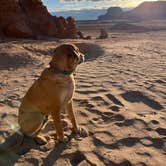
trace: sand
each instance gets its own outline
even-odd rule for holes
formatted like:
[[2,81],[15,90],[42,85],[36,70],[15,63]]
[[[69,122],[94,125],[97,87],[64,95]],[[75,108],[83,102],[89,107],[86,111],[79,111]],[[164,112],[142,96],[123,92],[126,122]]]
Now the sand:
[[[60,43],[68,42],[77,43],[80,48],[86,55],[87,61],[79,66],[76,75],[76,89],[74,97],[74,107],[79,124],[87,128],[90,134],[85,138],[81,138],[71,135],[69,143],[63,144],[57,143],[53,136],[55,133],[51,120],[47,129],[41,132],[48,138],[48,144],[41,146],[37,145],[31,138],[25,138],[24,142],[20,148],[15,151],[5,154],[0,154],[0,166],[8,166],[12,165],[19,166],[30,166],[34,165],[49,166],[53,165],[62,166],[77,166],[83,166],[94,165],[101,166],[105,165],[110,166],[128,166],[132,165],[137,166],[164,166],[166,161],[166,49],[166,31],[160,31],[156,32],[136,33],[110,33],[108,39],[100,40],[95,39],[89,40],[42,40],[40,41],[26,40],[5,41],[0,43],[0,105],[0,138],[1,142],[12,135],[17,128],[17,111],[23,96],[31,85],[39,76],[41,72],[48,64],[51,58],[51,54],[54,48]],[[70,130],[66,130],[66,134],[71,134]]]

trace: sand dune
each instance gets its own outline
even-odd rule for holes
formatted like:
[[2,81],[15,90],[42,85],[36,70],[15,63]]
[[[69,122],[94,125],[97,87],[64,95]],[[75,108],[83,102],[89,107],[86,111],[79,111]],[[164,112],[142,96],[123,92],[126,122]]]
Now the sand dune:
[[[41,165],[45,166],[58,165],[86,166],[91,165],[128,166],[132,165],[139,166],[153,166],[155,165],[164,166],[166,161],[166,61],[165,40],[166,36],[166,32],[147,33],[136,34],[132,33],[130,34],[124,33],[110,34],[110,38],[103,40],[95,40],[87,41],[77,40],[73,41],[69,40],[51,41],[9,41],[4,43],[0,43],[0,60],[1,77],[0,90],[0,102],[3,106],[0,106],[0,115],[1,119],[0,124],[0,138],[1,142],[13,134],[17,127],[17,109],[24,94],[35,79],[37,79],[44,67],[48,64],[52,50],[58,43],[69,42],[77,43],[80,48],[87,56],[87,61],[79,66],[76,75],[76,90],[74,98],[74,106],[77,116],[79,124],[86,127],[90,131],[90,136],[85,138],[75,137],[71,135],[69,143],[65,144],[59,144],[52,138],[55,134],[51,120],[42,132],[48,138],[48,144],[43,146],[38,146],[31,138],[25,138],[23,145],[17,151],[0,155],[0,165],[4,166],[17,165],[15,166],[26,165]],[[7,62],[1,60],[4,54],[12,59]],[[71,134],[70,130],[66,130],[67,135]],[[23,59],[24,64],[21,60],[17,60],[18,57]],[[69,128],[71,124],[67,120],[68,124]]]

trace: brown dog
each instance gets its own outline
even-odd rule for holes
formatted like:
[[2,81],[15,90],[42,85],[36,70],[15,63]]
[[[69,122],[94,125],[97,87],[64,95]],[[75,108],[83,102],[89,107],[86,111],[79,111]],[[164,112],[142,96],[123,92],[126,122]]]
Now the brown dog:
[[87,130],[78,127],[73,110],[72,100],[75,84],[73,74],[78,64],[84,61],[84,56],[74,44],[65,44],[58,46],[55,50],[53,57],[50,63],[50,67],[45,69],[42,73],[38,80],[35,81],[24,97],[20,107],[19,112],[18,121],[21,128],[22,133],[29,136],[33,137],[41,142],[45,143],[45,139],[37,135],[43,125],[46,115],[51,115],[53,119],[58,137],[60,141],[64,141],[65,139],[61,122],[60,115],[62,111],[67,110],[68,114],[73,126],[73,131],[78,132],[81,134],[87,134]]

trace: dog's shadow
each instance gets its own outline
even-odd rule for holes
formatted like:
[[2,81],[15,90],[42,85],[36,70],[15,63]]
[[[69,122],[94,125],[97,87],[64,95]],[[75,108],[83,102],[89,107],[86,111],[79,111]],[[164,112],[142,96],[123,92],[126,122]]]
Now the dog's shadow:
[[[47,156],[43,161],[43,165],[52,165],[60,157],[62,152],[66,149],[67,149],[69,145],[72,138],[75,137],[75,136],[76,135],[71,133],[68,138],[69,138],[68,142],[66,143],[59,143],[55,138],[55,146],[51,141],[51,145],[52,147],[52,143],[54,147],[52,150],[49,148],[51,147],[47,145],[50,144],[50,140],[48,140],[48,144],[40,146],[41,145],[37,144],[33,138],[21,135],[19,132],[15,132],[14,134],[7,137],[4,142],[0,143],[0,166],[14,166],[22,156],[27,154],[30,151],[35,149],[37,151],[42,152],[46,152],[50,150],[52,151],[50,152],[49,152]],[[30,159],[26,159],[26,162],[30,163],[33,165],[39,165],[38,160],[39,159],[31,158]],[[4,132],[0,131],[0,136],[4,135]],[[53,127],[51,126],[48,127],[52,127],[48,129],[50,129]]]
[[68,149],[68,145],[70,142],[66,143],[59,143],[55,144],[54,148],[52,150],[47,156],[47,157],[43,159],[43,162],[42,166],[48,165],[46,166],[51,166],[62,156],[62,152],[66,149]]
[[[48,163],[54,163],[60,156],[61,158],[61,154],[65,149],[69,148],[68,146],[70,145],[70,141],[75,135],[71,133],[70,126],[68,124],[65,133],[70,136],[69,137],[69,141],[66,143],[58,143],[57,139],[56,138],[56,134],[54,124],[52,120],[51,119],[47,119],[41,130],[40,134],[44,136],[47,140],[48,141],[46,145],[44,145],[40,146],[40,145],[36,143],[34,139],[30,137],[24,136],[19,132],[15,131],[19,131],[19,127],[17,123],[17,117],[13,109],[8,113],[9,108],[4,108],[4,112],[2,108],[1,111],[5,113],[0,114],[0,166],[12,166],[23,161],[30,164],[35,165],[39,165],[39,162],[38,157],[40,158],[42,157],[37,154],[41,152],[46,153],[46,157],[43,159],[43,163],[48,166]],[[33,157],[29,158],[25,157],[32,152],[31,151],[35,151],[37,152],[33,152]],[[35,153],[37,156],[34,155]],[[64,117],[66,117],[65,114]]]
[[[73,148],[71,151],[71,147],[73,143],[72,140],[74,138],[76,138],[76,134],[71,134],[67,143],[59,143],[55,144],[54,148],[53,148],[43,160],[42,166],[62,165],[70,165],[75,166],[77,165],[84,160],[86,160],[84,155],[75,147],[73,151]],[[67,152],[66,150],[67,148]]]
[[24,136],[24,137],[16,132],[17,133],[15,133],[7,138],[4,142],[0,144],[0,165],[7,166],[12,166],[18,161],[21,156],[28,152],[32,149],[40,149],[40,146],[36,144],[34,140],[31,138]]

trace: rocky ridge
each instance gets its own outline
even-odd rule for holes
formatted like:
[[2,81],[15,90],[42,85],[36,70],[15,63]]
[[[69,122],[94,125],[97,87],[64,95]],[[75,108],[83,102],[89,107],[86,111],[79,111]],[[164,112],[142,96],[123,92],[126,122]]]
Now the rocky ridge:
[[123,19],[129,19],[144,20],[161,19],[166,19],[166,1],[155,1],[151,2],[147,1],[149,2],[144,2],[142,3],[137,7],[129,11],[124,11],[119,7],[110,7],[105,15],[102,15],[98,17],[98,20],[106,20]]
[[74,21],[74,19],[70,17],[66,19],[62,18],[64,17],[59,17],[53,16],[49,13],[47,9],[43,4],[41,0],[1,0],[0,3],[0,36],[2,36],[24,38],[43,36],[51,36],[61,38],[77,38],[77,32],[76,27]]

